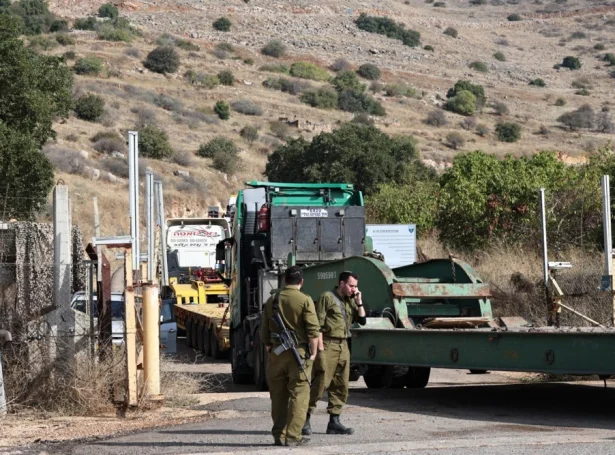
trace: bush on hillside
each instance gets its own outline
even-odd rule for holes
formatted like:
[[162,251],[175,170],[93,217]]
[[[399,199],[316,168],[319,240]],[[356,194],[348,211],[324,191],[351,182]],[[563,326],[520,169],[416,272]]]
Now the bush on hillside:
[[231,106],[234,111],[244,114],[244,115],[259,116],[263,114],[263,109],[259,105],[254,102],[250,100],[239,100],[232,103]]
[[444,30],[443,34],[456,38],[458,37],[458,30],[452,27],[448,27]]
[[546,85],[546,84],[544,80],[540,78],[537,78],[529,82],[529,85],[531,85],[539,87],[545,87]]
[[74,72],[79,75],[98,75],[102,72],[103,68],[104,61],[100,58],[95,56],[86,56],[88,57],[79,58],[76,62],[73,68]]
[[413,48],[420,44],[420,33],[415,31],[406,29],[403,24],[399,24],[387,17],[381,17],[369,16],[362,12],[355,23],[359,29],[372,33],[384,35],[390,38],[401,40],[403,44]]
[[285,55],[286,51],[286,47],[281,41],[277,40],[273,40],[268,43],[260,50],[263,55],[279,58]]
[[139,152],[141,156],[148,158],[159,159],[163,159],[171,157],[174,152],[169,142],[167,133],[163,130],[153,125],[143,127],[139,131]]
[[557,121],[561,123],[570,130],[587,129],[593,129],[596,119],[596,114],[593,109],[589,104],[584,104],[576,110],[564,114],[557,118]]
[[214,107],[214,111],[218,116],[221,120],[228,120],[230,117],[230,108],[229,104],[223,101],[217,101]]
[[479,61],[475,61],[468,64],[469,68],[473,69],[476,71],[483,73],[487,73],[489,70],[488,66],[486,63]]
[[305,91],[301,96],[301,101],[313,107],[324,109],[333,109],[337,107],[338,103],[338,93],[331,87],[324,86],[316,90]]
[[497,52],[493,54],[493,57],[497,60],[502,62],[506,61],[506,56],[501,52]]
[[393,83],[391,84],[387,84],[385,88],[385,92],[386,96],[395,97],[415,97],[417,94],[416,89],[407,84],[403,83]]
[[563,59],[561,66],[572,70],[576,70],[580,69],[582,65],[581,64],[580,60],[576,57],[570,56],[568,56]]
[[180,63],[180,57],[173,47],[167,46],[162,46],[154,49],[148,54],[144,63],[144,66],[151,71],[162,74],[169,73],[173,73],[178,70]]
[[232,24],[232,23],[228,18],[224,17],[221,17],[214,21],[212,25],[216,30],[226,32],[230,31]]
[[446,135],[446,136],[445,140],[447,145],[451,148],[455,150],[456,150],[461,147],[465,144],[465,140],[462,134],[458,132],[451,132]]
[[385,116],[386,112],[382,105],[372,97],[366,93],[349,90],[341,92],[338,99],[338,108],[344,111],[354,113],[365,113],[378,116]]
[[106,3],[102,5],[101,5],[98,10],[98,16],[102,18],[106,18],[115,19],[119,16],[119,11],[117,7],[113,4],[111,3]]
[[90,16],[83,18],[78,18],[73,21],[73,28],[77,30],[82,30],[95,31],[98,26],[98,22],[94,16]]
[[65,20],[61,20],[57,19],[51,23],[49,31],[53,33],[62,32],[67,32],[70,30],[68,24],[69,23]]
[[424,122],[429,125],[439,127],[449,124],[443,111],[439,109],[437,109],[428,113],[427,117]]
[[340,72],[332,79],[331,83],[335,89],[339,92],[346,90],[350,90],[358,92],[362,92],[365,90],[365,86],[360,81],[356,73],[349,70],[345,70]]
[[300,78],[313,80],[318,81],[326,81],[330,79],[329,73],[324,69],[312,63],[308,62],[294,62],[290,67],[290,75]]
[[495,132],[497,137],[499,141],[504,142],[515,142],[519,140],[521,136],[521,127],[519,124],[512,122],[502,122],[496,124]]
[[75,103],[74,111],[78,118],[84,120],[93,122],[99,119],[103,115],[105,104],[104,99],[97,95],[91,94],[80,97]]
[[196,153],[199,156],[205,158],[214,158],[218,154],[226,156],[236,156],[239,154],[239,150],[232,140],[219,136],[206,143],[200,145]]
[[263,71],[278,73],[289,74],[291,69],[287,66],[289,65],[281,64],[268,64],[261,66],[258,70]]
[[485,105],[487,99],[485,95],[484,88],[479,84],[474,84],[469,81],[465,80],[458,80],[453,88],[449,89],[447,93],[447,98],[451,98],[457,95],[457,92],[463,90],[471,92],[475,96],[476,100],[476,107],[480,108]]
[[446,106],[446,109],[459,114],[469,116],[473,115],[476,110],[476,98],[473,93],[466,90],[461,90],[453,97],[448,99]]
[[377,80],[381,77],[381,72],[379,68],[373,64],[367,63],[360,66],[357,71],[357,74],[365,79],[370,80]]
[[338,58],[331,64],[330,69],[335,72],[338,72],[352,69],[352,65],[346,59],[342,58]]
[[522,18],[519,14],[515,13],[514,13],[507,16],[507,20],[512,22],[515,21],[521,21],[522,19]]
[[[51,26],[56,19],[55,15],[49,11],[47,3],[43,0],[20,0],[12,3],[8,9],[9,13],[20,17],[23,22],[23,32],[27,35],[35,35],[49,32]],[[0,13],[5,9],[0,7]]]
[[240,136],[244,139],[251,144],[257,140],[259,136],[259,129],[254,126],[246,125],[248,126],[244,126],[240,132]]
[[234,75],[233,74],[230,70],[224,70],[217,74],[220,84],[227,86],[230,86],[234,85],[235,79]]

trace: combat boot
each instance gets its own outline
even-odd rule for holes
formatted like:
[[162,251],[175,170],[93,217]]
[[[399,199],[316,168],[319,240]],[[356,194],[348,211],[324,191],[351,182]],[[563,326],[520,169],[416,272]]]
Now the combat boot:
[[330,420],[328,424],[326,433],[329,434],[347,435],[351,435],[355,432],[353,428],[345,427],[340,421],[340,415],[330,415]]
[[301,440],[295,441],[288,441],[286,442],[286,446],[291,447],[300,447],[309,444],[310,440],[310,438],[303,437]]
[[304,436],[308,436],[312,434],[312,431],[310,421],[310,415],[308,412],[307,416],[306,421],[302,429],[302,435]]

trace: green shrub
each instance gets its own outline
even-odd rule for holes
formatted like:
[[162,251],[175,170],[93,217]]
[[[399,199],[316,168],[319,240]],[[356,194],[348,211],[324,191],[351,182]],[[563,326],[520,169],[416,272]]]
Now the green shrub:
[[134,36],[132,29],[117,27],[110,23],[106,23],[99,26],[97,30],[97,35],[99,39],[108,41],[123,42],[131,42]]
[[570,37],[571,40],[576,39],[583,39],[587,38],[587,36],[584,32],[578,31],[577,32],[573,32]]
[[345,90],[349,90],[361,92],[365,90],[365,85],[361,84],[361,83],[356,73],[350,70],[345,70],[340,72],[332,79],[331,83],[335,89],[339,92],[341,92]]
[[197,45],[188,40],[182,39],[176,39],[175,42],[176,47],[177,47],[186,51],[193,51],[195,52],[200,50],[200,46]]
[[522,19],[522,18],[519,14],[515,13],[514,13],[507,16],[507,20],[512,22],[513,21],[521,21]]
[[596,43],[598,44],[594,45],[594,49],[597,50],[605,50],[606,48],[604,44],[602,43]]
[[368,80],[376,80],[380,79],[381,73],[380,69],[374,64],[367,63],[362,65],[358,68],[357,73],[362,77]]
[[144,66],[151,71],[163,74],[176,72],[179,67],[180,62],[180,58],[175,49],[169,46],[162,46],[154,49],[148,54],[144,63]]
[[281,64],[267,64],[262,66],[258,69],[261,71],[264,71],[278,73],[288,74],[290,73],[290,69],[287,65]]
[[359,29],[372,33],[381,34],[393,39],[397,39],[402,41],[404,45],[411,47],[417,47],[420,43],[420,33],[415,31],[406,29],[403,24],[399,24],[387,17],[381,17],[369,16],[362,12],[355,23]]
[[45,51],[52,49],[58,45],[57,41],[53,39],[53,38],[49,36],[45,36],[37,35],[38,36],[33,36],[29,38],[29,47],[32,48],[39,49]]
[[234,85],[235,79],[234,75],[233,74],[230,70],[225,70],[220,72],[217,76],[221,84],[226,86],[230,86]]
[[154,96],[153,103],[157,106],[165,110],[178,113],[183,110],[183,103],[179,100],[171,96],[161,93]]
[[478,108],[484,106],[486,102],[486,97],[484,92],[484,88],[479,84],[474,84],[469,81],[465,80],[458,80],[453,88],[449,89],[446,96],[449,98],[456,96],[457,92],[463,90],[471,92],[476,98],[476,107]]
[[281,91],[282,87],[282,83],[283,79],[282,78],[268,77],[262,84],[263,86],[270,89]]
[[506,61],[506,56],[501,52],[497,52],[493,54],[493,57],[497,60],[502,62]]
[[168,33],[163,33],[163,34],[157,37],[155,43],[159,46],[175,46],[176,40],[174,36]]
[[154,159],[163,159],[171,157],[174,152],[169,142],[167,133],[163,130],[153,125],[149,125],[142,128],[138,131],[139,135],[139,152],[141,156]]
[[521,136],[521,127],[519,124],[512,122],[501,122],[496,124],[495,132],[497,137],[499,141],[503,142],[507,142],[511,143],[519,140]]
[[73,60],[76,58],[76,54],[75,51],[69,50],[71,51],[67,51],[62,54],[62,58],[63,58],[66,60]]
[[69,30],[68,22],[65,20],[60,20],[56,19],[51,23],[49,31],[52,32],[68,32]]
[[238,157],[234,155],[229,155],[227,156],[221,153],[217,153],[219,154],[214,155],[212,162],[212,167],[217,170],[224,173],[229,175],[233,175],[236,171],[239,166],[240,161]]
[[458,30],[452,27],[448,27],[444,30],[443,34],[456,38],[458,37]]
[[117,7],[113,4],[111,3],[106,3],[102,5],[101,5],[98,10],[98,16],[102,18],[106,18],[115,19],[119,16],[119,11]]
[[272,121],[269,125],[269,129],[274,136],[282,140],[287,140],[291,134],[290,127],[286,122],[280,121]]
[[232,23],[231,22],[228,18],[224,17],[221,17],[214,21],[212,25],[216,30],[226,32],[230,31]]
[[74,111],[78,118],[84,120],[93,122],[99,119],[104,113],[105,102],[100,96],[92,94],[81,96],[75,103]]
[[446,3],[444,2],[438,1],[440,2],[437,2],[433,3],[433,7],[445,8],[446,7]]
[[329,80],[330,76],[328,72],[324,69],[312,63],[308,62],[296,62],[291,65],[290,70],[290,74],[295,77],[319,81],[325,81]]
[[445,126],[448,122],[445,116],[443,110],[437,109],[428,113],[427,117],[424,122],[429,125],[438,127]]
[[567,103],[565,99],[561,97],[560,97],[555,101],[555,105],[558,106],[565,106]]
[[435,50],[433,46],[429,45],[425,45],[423,49],[427,51],[433,52]]
[[229,104],[223,101],[217,101],[214,107],[214,111],[218,116],[221,120],[228,120],[230,117],[230,108]]
[[466,90],[459,90],[455,96],[448,99],[446,106],[446,109],[459,114],[468,116],[473,115],[476,109],[476,99],[475,95],[471,92]]
[[416,96],[416,89],[407,84],[403,83],[393,83],[391,84],[387,84],[385,88],[385,92],[386,96],[395,97],[412,97]]
[[508,107],[505,103],[498,101],[492,103],[491,107],[494,109],[494,113],[497,115],[506,115],[510,112]]
[[257,140],[259,136],[259,133],[258,128],[248,125],[244,126],[240,132],[240,136],[244,139],[251,144]]
[[60,45],[64,46],[73,45],[75,44],[75,40],[73,37],[63,33],[61,34],[57,34],[56,36],[56,40]]
[[370,83],[369,90],[373,93],[375,94],[381,92],[383,89],[384,91],[385,86],[384,84],[378,81],[374,81]]
[[200,85],[207,89],[212,89],[220,85],[220,81],[216,75],[204,74],[206,75],[200,75],[198,81],[198,85]]
[[212,158],[218,153],[230,155],[238,155],[239,150],[233,142],[233,141],[223,137],[216,137],[208,142],[200,145],[196,153],[199,156],[205,158]]
[[23,21],[23,32],[27,35],[35,35],[49,32],[51,26],[56,19],[55,15],[49,11],[47,3],[43,0],[19,0],[10,4],[6,4],[5,8],[0,7],[0,14],[4,9],[6,13],[13,14],[20,17]]
[[239,100],[232,103],[231,106],[234,111],[244,114],[244,115],[259,116],[263,114],[262,108],[254,102],[250,100]]
[[286,47],[281,41],[277,40],[272,40],[265,45],[261,50],[261,53],[264,55],[279,58],[285,55],[286,51]]
[[541,87],[545,87],[546,85],[545,81],[542,79],[540,77],[529,82],[529,86],[530,85]]
[[335,72],[338,72],[352,69],[352,65],[346,59],[342,58],[338,58],[331,64],[330,69]]
[[102,72],[103,68],[104,61],[100,58],[95,56],[87,56],[77,60],[73,68],[75,73],[79,75],[98,75]]
[[236,52],[234,46],[230,43],[225,42],[221,42],[221,43],[216,44],[215,49],[218,50],[224,51],[230,53]]
[[581,68],[581,63],[579,59],[575,57],[571,56],[568,56],[563,59],[561,66],[564,67],[568,68],[572,70],[577,70]]
[[301,101],[313,107],[324,109],[332,109],[337,107],[338,101],[338,93],[331,87],[324,86],[315,91],[308,91],[302,94]]
[[465,140],[462,134],[458,132],[449,132],[446,136],[445,140],[446,140],[447,145],[453,149],[456,150],[461,147],[465,144]]
[[89,17],[75,19],[73,22],[73,28],[79,30],[84,30],[95,31],[98,26],[98,22],[94,16],[87,16]]
[[247,65],[252,65],[254,64],[254,60],[251,58],[247,58],[243,60],[243,63]]
[[476,132],[479,136],[484,137],[488,135],[490,131],[489,127],[486,125],[482,124],[478,124],[475,130]]
[[487,73],[489,70],[487,64],[483,62],[478,61],[474,61],[468,65],[469,67],[470,68],[482,73]]
[[606,62],[611,66],[615,65],[615,54],[611,53],[607,53],[603,56],[602,60]]
[[380,103],[370,96],[362,92],[348,90],[344,90],[338,97],[338,108],[344,111],[354,113],[365,113],[378,116],[385,116],[386,112]]

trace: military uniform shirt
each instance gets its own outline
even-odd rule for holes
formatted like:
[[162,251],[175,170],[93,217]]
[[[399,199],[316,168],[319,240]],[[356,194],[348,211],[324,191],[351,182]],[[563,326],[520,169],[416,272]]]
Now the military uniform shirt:
[[[332,291],[323,293],[316,304],[316,309],[321,331],[324,335],[333,338],[348,338],[350,335],[350,327],[358,314],[355,299],[350,297],[340,297],[337,293],[337,288],[334,288]],[[332,295],[335,295],[343,304],[346,312],[347,320],[347,325],[339,306]]]
[[[314,303],[311,297],[301,292],[297,286],[292,286],[288,285],[279,293],[278,306],[280,315],[287,329],[294,332],[296,336],[298,344],[308,344],[310,338],[317,338],[319,334],[319,328],[318,319],[316,315]],[[264,344],[268,345],[279,344],[277,341],[271,338],[271,333],[276,334],[280,332],[280,328],[271,318],[273,314],[273,302],[274,296],[271,296],[265,304],[264,313],[264,319],[261,329],[261,339]]]

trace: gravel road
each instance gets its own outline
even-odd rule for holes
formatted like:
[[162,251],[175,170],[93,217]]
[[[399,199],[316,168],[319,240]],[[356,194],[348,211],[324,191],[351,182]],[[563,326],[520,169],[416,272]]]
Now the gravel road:
[[[534,383],[520,381],[520,375],[500,373],[474,376],[463,370],[434,370],[428,388],[420,390],[368,390],[362,380],[353,384],[348,407],[342,421],[356,429],[354,436],[333,436],[325,434],[327,419],[324,401],[313,419],[314,434],[309,448],[291,449],[273,447],[270,432],[269,401],[267,393],[256,393],[248,388],[231,387],[225,394],[229,399],[203,404],[204,408],[210,411],[210,417],[203,422],[158,429],[95,442],[51,448],[50,452],[85,455],[152,454],[188,454],[205,453],[228,454],[247,452],[251,454],[315,453],[324,454],[360,453],[381,454],[506,454],[611,454],[615,452],[615,424],[611,409],[615,402],[615,389],[611,383],[605,390],[603,383]],[[218,373],[229,369],[228,364],[211,365]]]

